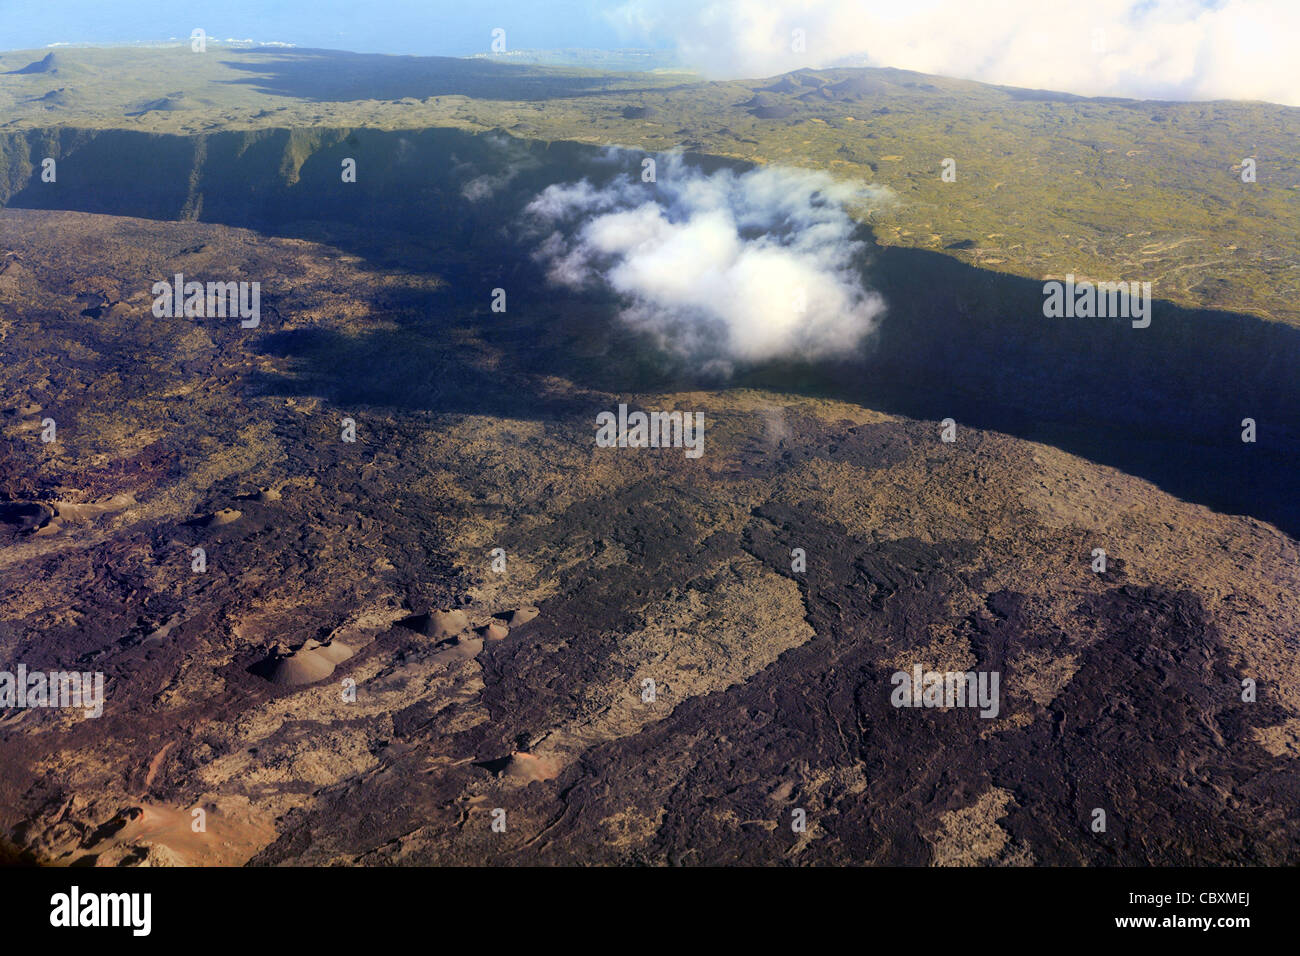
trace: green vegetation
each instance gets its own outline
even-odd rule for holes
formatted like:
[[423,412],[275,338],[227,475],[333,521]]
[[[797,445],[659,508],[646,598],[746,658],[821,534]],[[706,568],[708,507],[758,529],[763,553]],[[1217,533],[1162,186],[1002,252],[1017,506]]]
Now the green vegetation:
[[[336,128],[502,130],[522,139],[621,145],[652,150],[679,148],[752,162],[810,166],[889,186],[897,201],[864,213],[882,244],[937,250],[974,266],[1037,279],[1050,275],[1152,281],[1156,298],[1188,306],[1246,312],[1300,326],[1300,109],[1254,102],[1175,103],[1085,98],[875,69],[801,71],[777,79],[710,83],[678,72],[612,73],[493,60],[397,57],[314,50],[243,50],[213,47],[199,55],[186,47],[61,49],[42,71],[0,76],[0,134],[61,128],[195,134],[229,130]],[[33,174],[27,157],[0,146],[0,186],[8,196]],[[18,51],[0,55],[0,71],[17,71],[43,59],[49,51]],[[1256,158],[1258,182],[1242,183],[1238,166],[1245,157]],[[956,160],[956,182],[941,182],[941,163]]]

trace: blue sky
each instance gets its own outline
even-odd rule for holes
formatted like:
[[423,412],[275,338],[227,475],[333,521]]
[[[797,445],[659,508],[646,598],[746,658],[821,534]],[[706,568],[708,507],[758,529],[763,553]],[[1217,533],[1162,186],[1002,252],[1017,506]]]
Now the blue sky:
[[511,49],[549,49],[569,47],[616,48],[626,45],[602,12],[612,5],[593,0],[284,0],[0,0],[0,49],[39,48],[55,42],[96,43],[159,41],[188,35],[194,27],[203,27],[211,37],[290,42],[299,46],[347,49],[360,52],[431,55],[465,55],[489,50],[491,29],[498,26],[507,30],[507,41]]

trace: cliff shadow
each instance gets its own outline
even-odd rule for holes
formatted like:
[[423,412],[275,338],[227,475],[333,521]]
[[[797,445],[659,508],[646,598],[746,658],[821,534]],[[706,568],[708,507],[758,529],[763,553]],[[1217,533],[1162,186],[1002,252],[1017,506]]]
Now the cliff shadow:
[[[523,229],[523,206],[546,186],[587,178],[596,183],[638,171],[640,152],[615,153],[577,144],[524,142],[496,133],[312,129],[165,137],[121,131],[61,131],[56,143],[28,141],[34,155],[51,147],[92,161],[62,164],[57,189],[33,181],[14,195],[12,205],[167,218],[192,218],[332,244],[375,265],[442,275],[446,283],[439,290],[411,294],[397,329],[361,334],[264,332],[259,347],[294,359],[295,377],[253,379],[251,386],[282,392],[316,391],[342,403],[366,403],[435,411],[475,411],[519,417],[584,414],[583,388],[611,393],[746,386],[841,399],[893,413],[997,431],[1049,445],[1149,480],[1179,498],[1274,523],[1293,535],[1300,534],[1300,483],[1295,476],[1300,435],[1300,330],[1245,314],[1189,309],[1155,298],[1149,328],[1133,328],[1127,319],[1046,318],[1042,282],[979,269],[937,252],[876,246],[862,266],[865,283],[883,294],[889,309],[859,351],[838,361],[769,363],[739,370],[725,383],[664,352],[619,322],[617,300],[596,294],[578,295],[549,286],[532,254],[544,237]],[[561,396],[543,382],[552,375],[574,382],[578,393]],[[340,162],[357,157],[358,182],[341,184]],[[508,312],[490,311],[493,289],[507,289]],[[498,354],[491,364],[465,341],[475,336]],[[692,157],[704,170],[742,165],[711,157]],[[1240,440],[1246,418],[1256,421],[1257,442]]]

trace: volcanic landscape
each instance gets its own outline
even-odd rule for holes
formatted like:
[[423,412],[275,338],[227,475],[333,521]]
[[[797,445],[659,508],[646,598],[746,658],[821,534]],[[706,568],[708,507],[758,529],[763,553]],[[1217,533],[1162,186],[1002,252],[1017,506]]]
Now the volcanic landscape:
[[[899,211],[859,223],[865,273],[887,307],[858,353],[698,368],[620,318],[617,295],[550,283],[523,210],[550,185],[640,176],[643,155],[659,156],[673,103],[637,113],[650,94],[607,89],[596,98],[612,131],[542,136],[543,106],[573,110],[578,92],[502,120],[500,96],[472,87],[447,104],[445,90],[396,91],[375,107],[387,129],[335,114],[357,97],[333,90],[314,103],[268,81],[276,104],[238,102],[204,130],[204,89],[106,121],[65,101],[99,65],[70,51],[59,65],[1,78],[15,105],[0,133],[0,653],[7,666],[104,673],[104,713],[10,708],[0,718],[0,828],[10,860],[51,865],[767,864],[1100,865],[1300,864],[1300,490],[1296,477],[1300,322],[1243,279],[1241,295],[1197,285],[1156,301],[1152,326],[1043,318],[1038,262],[999,272],[962,245],[896,243]],[[703,413],[705,450],[598,448],[595,417],[618,406]],[[261,322],[155,315],[153,286],[174,276],[260,282]],[[923,668],[1001,674],[1000,712],[891,705],[891,674]],[[753,124],[795,124],[810,70],[779,87],[721,91],[737,139]],[[864,71],[832,110],[903,109],[925,94],[887,71]],[[757,159],[694,130],[677,138],[700,175],[750,170]],[[1240,440],[1244,417],[1258,421],[1259,441]],[[57,181],[41,181],[44,157],[57,157]],[[357,158],[355,184],[338,175],[345,158]],[[920,202],[895,181],[896,204]],[[1012,96],[1007,110],[1046,109]]]

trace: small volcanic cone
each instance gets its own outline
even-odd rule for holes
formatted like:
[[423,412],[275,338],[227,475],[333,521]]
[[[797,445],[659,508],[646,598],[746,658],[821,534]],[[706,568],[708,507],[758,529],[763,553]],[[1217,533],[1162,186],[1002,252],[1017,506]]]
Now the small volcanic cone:
[[553,759],[521,751],[512,751],[499,772],[499,777],[521,783],[550,780],[559,774],[560,766]]
[[313,640],[307,642],[295,651],[285,654],[277,647],[263,664],[263,674],[273,683],[280,685],[300,685],[309,684],[330,677],[338,663],[345,661],[354,655],[353,649],[339,640],[323,645]]
[[233,523],[242,517],[242,512],[236,509],[227,508],[208,514],[199,516],[186,523],[192,525],[211,528],[220,527]]
[[506,612],[496,616],[505,622],[510,628],[514,628],[533,620],[539,616],[540,610],[534,606],[526,606],[510,612]]
[[470,629],[470,622],[465,612],[460,610],[432,610],[421,614],[417,614],[399,621],[399,625],[440,641],[462,634]]
[[442,611],[438,610],[429,613],[423,627],[417,628],[426,635],[438,639],[443,639],[460,634],[469,628],[469,621],[465,613],[459,610]]

